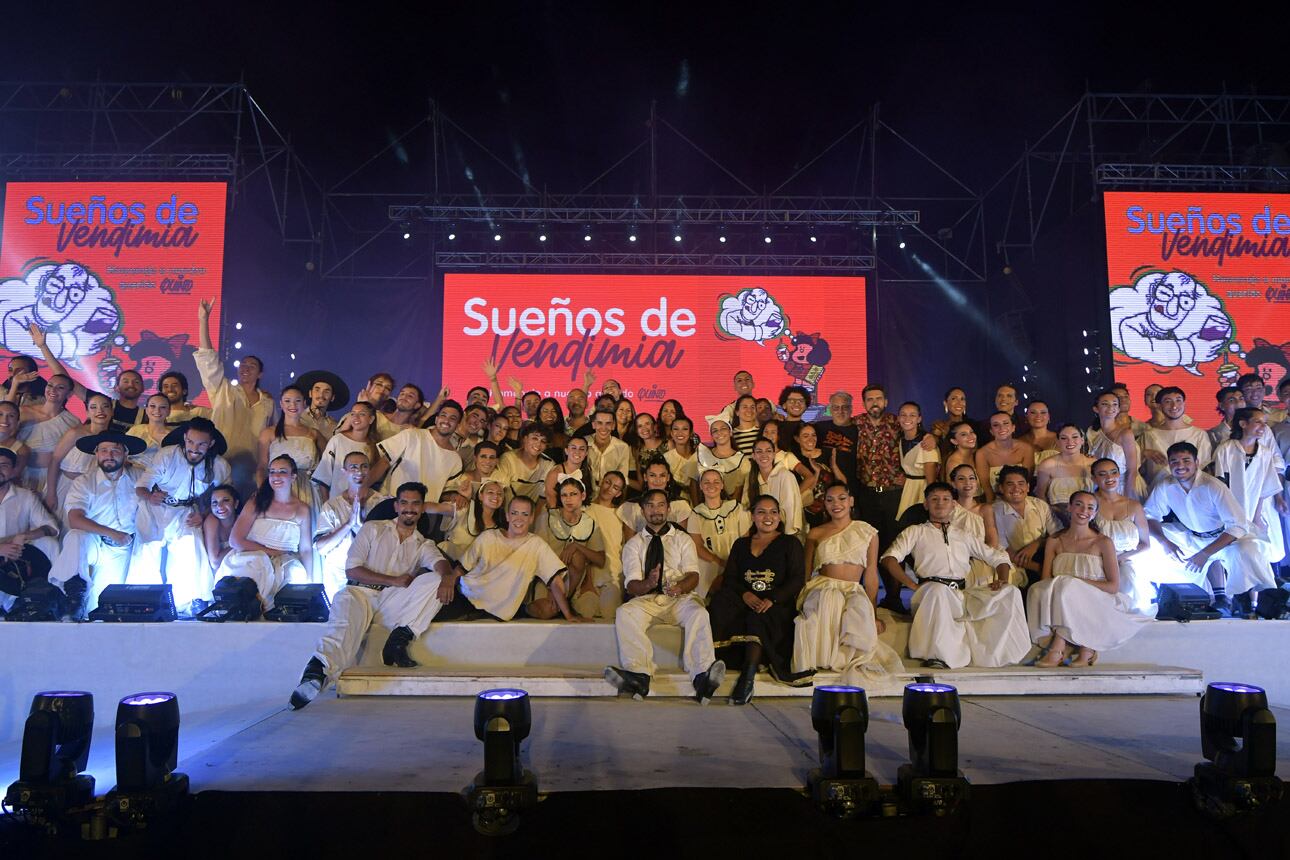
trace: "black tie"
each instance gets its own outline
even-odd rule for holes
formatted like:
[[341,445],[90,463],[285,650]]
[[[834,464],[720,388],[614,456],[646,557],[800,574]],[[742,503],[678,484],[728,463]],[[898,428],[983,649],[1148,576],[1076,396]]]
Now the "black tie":
[[662,536],[668,532],[671,524],[667,523],[656,533],[647,527],[646,531],[651,535],[650,541],[645,554],[644,569],[645,575],[647,578],[657,565],[660,572],[655,591],[661,592],[664,586],[663,568],[664,558],[664,548]]

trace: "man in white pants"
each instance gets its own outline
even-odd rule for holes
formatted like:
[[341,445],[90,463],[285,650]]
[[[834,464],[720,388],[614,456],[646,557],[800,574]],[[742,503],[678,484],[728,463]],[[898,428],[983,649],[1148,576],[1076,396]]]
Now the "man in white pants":
[[48,580],[69,596],[68,618],[79,621],[84,613],[96,609],[100,594],[107,585],[126,583],[134,539],[139,498],[134,489],[140,470],[129,464],[127,457],[141,454],[147,447],[145,440],[117,431],[109,431],[80,438],[76,443],[78,450],[95,456],[96,465],[73,482],[65,504],[68,530]]
[[389,497],[366,486],[370,470],[369,455],[362,451],[352,451],[344,457],[342,466],[347,482],[346,490],[328,499],[317,516],[315,525],[314,548],[322,557],[323,583],[328,596],[332,600],[347,584],[347,558],[354,539],[374,508]]
[[32,580],[47,577],[52,559],[58,555],[58,524],[35,493],[17,485],[12,479],[18,456],[8,448],[0,447],[0,610],[9,611],[19,599],[25,585]]
[[[1031,647],[1021,594],[1016,586],[1009,584],[1011,569],[1008,553],[991,547],[967,531],[952,524],[955,503],[951,485],[937,481],[926,487],[923,497],[931,521],[902,530],[880,560],[885,572],[915,591],[911,603],[914,616],[909,639],[909,656],[922,660],[923,667],[944,669],[968,666],[996,667],[1020,663]],[[982,559],[995,569],[995,579],[986,586],[970,586],[966,580],[972,557]],[[907,574],[902,563],[911,552],[914,556],[914,579]]]
[[361,527],[351,546],[347,561],[347,573],[350,584],[335,597],[328,625],[290,700],[291,709],[302,709],[354,662],[373,623],[392,630],[382,652],[384,664],[408,667],[417,665],[407,654],[408,643],[427,630],[441,607],[438,593],[441,580],[450,575],[451,569],[433,542],[423,537],[416,528],[425,503],[425,485],[410,481],[398,487],[395,500],[396,520],[369,521]]
[[[1214,608],[1223,613],[1249,615],[1257,590],[1276,587],[1273,574],[1236,499],[1222,481],[1199,470],[1196,447],[1187,442],[1177,442],[1168,448],[1169,473],[1158,480],[1144,506],[1150,531],[1164,550],[1168,561],[1153,568],[1149,579],[1159,583],[1186,582],[1205,587],[1214,597]],[[1221,562],[1222,570],[1210,563]]]
[[139,500],[134,556],[131,561],[130,583],[164,582],[171,584],[176,608],[182,614],[193,614],[193,600],[210,600],[214,574],[205,560],[202,541],[203,511],[211,488],[229,481],[231,472],[228,462],[222,456],[227,447],[224,438],[209,419],[197,417],[176,428],[166,437],[148,469],[142,472],[134,483]]
[[615,624],[621,666],[608,666],[604,678],[622,694],[639,699],[648,695],[651,677],[656,667],[653,660],[653,646],[648,636],[649,627],[657,623],[680,625],[684,633],[682,666],[692,678],[696,701],[706,705],[724,679],[726,665],[715,658],[709,614],[695,590],[699,582],[697,551],[689,534],[668,521],[669,506],[667,494],[661,490],[650,490],[641,498],[646,528],[630,539],[623,548],[623,567],[625,587],[632,599],[617,609]]

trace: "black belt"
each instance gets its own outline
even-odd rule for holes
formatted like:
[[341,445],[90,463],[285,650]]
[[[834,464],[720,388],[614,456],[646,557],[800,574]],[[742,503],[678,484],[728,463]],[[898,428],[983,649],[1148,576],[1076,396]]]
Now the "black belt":
[[912,480],[926,480],[926,476],[923,474],[916,475],[905,472],[904,473],[907,479]]
[[925,582],[937,583],[959,590],[966,590],[966,584],[963,579],[950,579],[938,577],[920,577],[920,581]]
[[351,579],[347,581],[347,585],[350,586],[366,588],[378,591],[385,589],[390,586],[365,583],[359,582]]
[[171,497],[167,497],[163,502],[164,505],[175,507],[192,507],[197,505],[200,500],[196,498],[182,499],[175,499]]
[[1183,526],[1186,530],[1194,536],[1200,538],[1211,540],[1215,539],[1225,533],[1225,528],[1220,528],[1206,532],[1198,532],[1188,527]]

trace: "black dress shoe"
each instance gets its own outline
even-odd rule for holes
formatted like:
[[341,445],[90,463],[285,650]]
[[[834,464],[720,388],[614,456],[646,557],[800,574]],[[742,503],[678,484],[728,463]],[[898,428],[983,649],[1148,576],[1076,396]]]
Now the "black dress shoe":
[[614,666],[607,666],[604,671],[603,676],[607,682],[618,690],[620,696],[629,696],[639,701],[648,695],[651,679],[648,674],[633,672]]
[[884,598],[876,607],[886,609],[890,612],[899,615],[909,615],[910,612],[899,599],[899,597],[893,598]]
[[925,668],[946,669],[950,668],[946,662],[936,658],[928,658],[921,661],[921,666]]
[[401,668],[413,668],[420,665],[408,655],[408,647],[415,637],[409,628],[405,626],[401,626],[392,630],[382,650],[382,658],[385,665]]
[[291,695],[289,703],[292,710],[298,710],[306,706],[318,696],[325,682],[325,668],[320,660],[316,657],[312,657],[306,666],[300,682]]
[[724,680],[726,673],[726,668],[723,661],[717,660],[703,673],[696,675],[693,679],[693,684],[695,691],[695,700],[702,705],[706,705]]
[[727,701],[730,705],[747,705],[753,697],[757,667],[753,665],[744,667]]
[[1233,616],[1233,607],[1231,599],[1226,594],[1215,597],[1212,605],[1214,611],[1218,612],[1222,617],[1229,618]]
[[783,672],[777,671],[774,665],[769,665],[769,671],[771,675],[778,683],[793,687],[808,687],[813,685],[813,679],[816,674],[817,670],[811,669],[799,672]]
[[84,608],[87,584],[85,579],[79,575],[64,583],[64,592],[67,598],[63,620],[75,622],[84,621]]
[[1250,592],[1234,595],[1231,599],[1231,617],[1236,618],[1249,619],[1257,617],[1255,613],[1253,600]]

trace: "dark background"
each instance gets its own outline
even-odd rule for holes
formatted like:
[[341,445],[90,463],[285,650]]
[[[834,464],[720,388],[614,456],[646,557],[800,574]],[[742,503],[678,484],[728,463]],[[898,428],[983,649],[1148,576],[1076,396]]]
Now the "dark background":
[[[539,190],[574,193],[588,185],[644,138],[651,108],[710,157],[671,139],[660,148],[659,187],[662,193],[717,194],[739,190],[726,171],[757,191],[771,191],[879,105],[882,120],[927,156],[884,149],[877,179],[885,194],[933,192],[944,171],[978,193],[988,188],[1086,92],[1286,93],[1285,4],[1192,10],[1181,6],[1112,4],[908,5],[861,3],[712,3],[260,4],[6,4],[0,80],[243,81],[322,188],[423,192],[434,186],[428,135],[399,136],[428,115],[431,100],[480,146],[446,135],[438,164],[441,190],[495,194],[519,191],[518,173]],[[1095,195],[1052,216],[1050,234],[1006,273],[993,247],[985,283],[962,282],[933,256],[985,323],[955,309],[942,286],[903,282],[913,272],[905,256],[883,254],[871,300],[871,373],[888,384],[892,400],[919,399],[928,415],[939,414],[941,394],[952,383],[968,387],[972,414],[983,414],[996,381],[1019,379],[1019,362],[1038,356],[1050,370],[1040,384],[1067,394],[1065,332],[1101,319],[1106,287]],[[225,318],[247,321],[246,349],[266,356],[268,388],[314,366],[330,366],[355,382],[379,368],[432,389],[439,373],[437,272],[389,252],[389,269],[419,276],[417,281],[320,278],[317,248],[283,239],[265,190],[248,186],[233,210],[228,235]],[[867,185],[857,145],[846,144],[804,171],[793,187],[805,194],[861,194]],[[644,194],[648,173],[639,157],[609,174],[593,190]],[[1015,305],[1021,336],[1004,336],[997,322]],[[1072,410],[1084,414],[1081,402],[1054,408],[1054,426]],[[988,202],[996,215],[1010,206],[1005,194]]]

